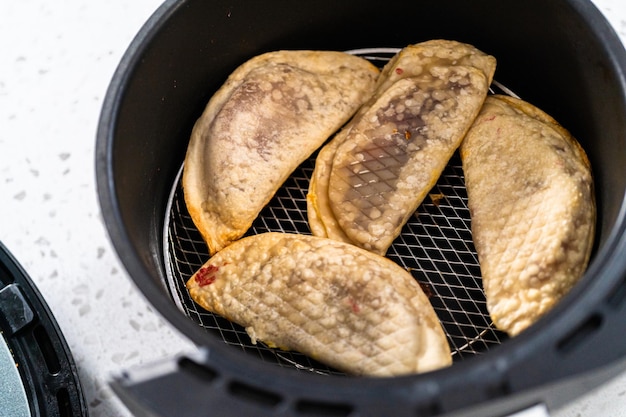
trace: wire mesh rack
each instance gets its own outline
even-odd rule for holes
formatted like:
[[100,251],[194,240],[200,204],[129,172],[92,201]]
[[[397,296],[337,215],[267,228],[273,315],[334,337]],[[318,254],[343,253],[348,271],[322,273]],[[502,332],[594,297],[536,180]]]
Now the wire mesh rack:
[[[444,328],[455,361],[487,352],[490,348],[503,342],[507,336],[494,328],[487,310],[478,261],[472,239],[469,209],[460,158],[457,153],[453,157],[428,196],[403,228],[402,232],[387,252],[387,257],[411,272],[427,294]],[[198,306],[189,296],[184,283],[209,259],[207,247],[186,209],[181,182],[182,167],[173,184],[166,212],[164,239],[165,264],[167,273],[166,286],[174,303],[192,320],[230,345],[265,361],[310,372],[341,375],[341,373],[299,353],[270,348],[261,343],[253,344],[244,328]],[[258,216],[247,235],[272,232],[311,234],[308,223],[306,197],[317,154],[316,152],[296,169]],[[363,57],[380,66],[399,50],[391,48],[378,48],[347,51]],[[505,93],[512,94],[495,81],[494,87]]]

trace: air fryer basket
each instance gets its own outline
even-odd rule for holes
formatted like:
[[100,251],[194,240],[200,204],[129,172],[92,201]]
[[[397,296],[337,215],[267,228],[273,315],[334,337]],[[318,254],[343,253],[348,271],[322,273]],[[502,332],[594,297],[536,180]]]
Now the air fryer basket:
[[[129,402],[167,412],[169,406],[163,390],[175,396],[176,386],[184,386],[184,395],[220,415],[220,410],[238,410],[241,415],[276,414],[384,415],[391,405],[395,415],[498,415],[544,401],[554,407],[592,382],[601,380],[625,367],[626,342],[617,337],[626,330],[625,298],[624,227],[626,102],[623,47],[605,20],[588,1],[512,2],[489,1],[385,2],[322,1],[298,3],[297,10],[287,1],[256,3],[190,0],[166,2],[146,24],[130,47],[112,81],[102,112],[97,145],[97,175],[103,213],[111,238],[132,278],[158,311],[203,349],[201,356],[177,358],[175,372],[150,383],[125,376],[116,382],[118,393]],[[426,374],[380,380],[348,377],[296,353],[279,352],[252,343],[241,328],[195,307],[184,290],[184,282],[207,258],[206,251],[186,212],[178,179],[191,127],[211,95],[237,65],[262,52],[279,49],[318,49],[349,50],[372,47],[369,58],[383,58],[378,47],[396,48],[432,38],[448,38],[470,43],[498,58],[497,80],[554,116],[577,137],[589,155],[594,172],[599,214],[595,250],[589,269],[577,287],[550,314],[520,336],[509,340],[491,326],[482,294],[479,269],[472,243],[462,172],[458,159],[453,159],[436,186],[389,252],[389,257],[410,270],[428,292],[447,333],[456,361],[451,368]],[[254,224],[251,234],[271,230],[308,233],[304,199],[315,155],[295,172]],[[150,387],[161,395],[148,394]]]

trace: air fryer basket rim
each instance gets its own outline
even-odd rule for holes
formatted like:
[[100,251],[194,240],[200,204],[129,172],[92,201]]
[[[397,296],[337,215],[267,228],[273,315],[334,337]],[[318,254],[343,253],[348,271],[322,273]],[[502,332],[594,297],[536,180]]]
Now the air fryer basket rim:
[[[454,381],[462,373],[495,374],[494,384],[502,387],[500,396],[533,387],[535,383],[530,375],[524,375],[529,359],[540,366],[550,364],[556,348],[575,336],[578,327],[592,332],[622,329],[611,317],[610,295],[624,292],[625,265],[621,254],[626,253],[626,245],[624,220],[626,209],[622,201],[619,218],[606,242],[597,253],[582,282],[566,297],[569,301],[560,304],[537,324],[519,336],[492,350],[486,355],[458,363],[447,369],[428,374],[386,379],[359,379],[359,389],[365,388],[406,391],[408,387],[431,387],[434,396],[456,385]],[[334,378],[330,385],[327,377],[299,373],[267,365],[227,348],[215,341],[179,312],[145,267],[137,250],[131,242],[120,210],[114,178],[113,146],[115,142],[116,126],[120,104],[125,97],[127,85],[146,48],[177,10],[187,4],[186,0],[168,0],[155,12],[141,29],[124,55],[107,91],[98,128],[96,150],[96,168],[98,191],[104,220],[113,244],[124,266],[145,297],[175,327],[195,343],[215,351],[225,364],[225,372],[235,373],[247,368],[261,372],[268,383],[284,380],[290,381],[299,380],[306,381],[306,390],[310,391],[314,385],[314,392],[336,399],[336,387],[349,391],[354,389],[352,378]],[[626,78],[623,72],[626,67],[626,56],[621,42],[607,21],[589,1],[571,0],[562,3],[577,10],[601,42],[609,59],[611,68],[619,82],[621,96],[626,97]],[[601,338],[568,352],[570,367],[540,380],[545,383],[616,361],[623,356],[623,350],[612,352],[595,361],[581,360],[605,341]],[[536,360],[537,352],[549,352],[540,360]],[[287,382],[290,390],[299,385]]]
[[150,274],[140,260],[140,256],[131,243],[122,218],[114,181],[113,168],[113,149],[115,134],[115,129],[120,104],[133,67],[137,65],[146,46],[158,32],[164,24],[184,2],[179,0],[166,0],[157,8],[140,29],[125,52],[113,76],[106,93],[96,134],[96,177],[99,200],[104,222],[109,236],[123,265],[131,278],[145,298],[175,327],[197,344],[202,345],[203,338],[199,336],[197,326],[187,319],[181,316],[172,303],[163,298],[163,288],[159,286],[150,278]]

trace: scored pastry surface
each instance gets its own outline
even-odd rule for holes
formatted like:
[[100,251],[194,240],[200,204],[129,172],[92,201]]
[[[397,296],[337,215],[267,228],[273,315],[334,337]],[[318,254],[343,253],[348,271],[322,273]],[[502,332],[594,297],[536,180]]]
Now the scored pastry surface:
[[236,69],[211,99],[193,129],[184,164],[183,179],[184,196],[189,213],[208,246],[210,253],[214,253],[245,234],[253,221],[293,170],[348,120],[373,91],[379,70],[366,60],[349,54],[331,51],[278,51],[264,54],[253,58]]
[[495,59],[470,45],[452,41],[436,40],[409,46],[400,51],[383,69],[374,94],[318,157],[308,197],[309,219],[314,234],[338,238],[379,254],[385,253],[404,225],[434,185],[478,113],[485,98],[495,70]]
[[582,148],[574,138],[550,116],[526,102],[507,96],[490,96],[461,146],[461,155],[468,196],[473,238],[479,260],[488,309],[496,327],[512,335],[520,333],[553,307],[555,303],[565,295],[584,273],[591,253],[595,229],[596,211],[590,164]]
[[446,337],[429,300],[411,274],[391,261],[349,244],[314,236],[277,233],[266,233],[243,238],[214,255],[187,283],[192,298],[203,307],[245,327],[253,342],[260,340],[273,347],[298,351],[336,368],[353,374],[379,376],[389,376],[428,371],[450,365],[451,355]]

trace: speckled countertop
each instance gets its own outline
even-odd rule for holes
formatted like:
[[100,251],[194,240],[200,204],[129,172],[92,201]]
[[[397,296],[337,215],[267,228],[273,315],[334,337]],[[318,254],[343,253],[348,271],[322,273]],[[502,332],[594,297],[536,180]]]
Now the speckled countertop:
[[[77,0],[54,2],[39,0],[0,1],[0,239],[24,267],[46,299],[68,341],[78,367],[91,416],[114,417],[130,415],[106,384],[111,373],[189,349],[193,346],[154,311],[134,286],[119,262],[108,239],[101,217],[95,186],[94,159],[95,132],[101,106],[110,79],[123,53],[139,29],[161,2],[157,0],[111,0],[104,2]],[[626,416],[626,373],[578,400],[566,408],[551,413],[557,417],[598,416]],[[626,43],[626,3],[621,0],[594,0],[622,37]]]

